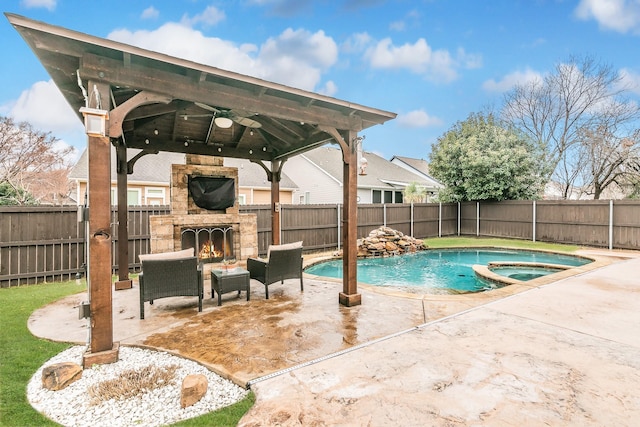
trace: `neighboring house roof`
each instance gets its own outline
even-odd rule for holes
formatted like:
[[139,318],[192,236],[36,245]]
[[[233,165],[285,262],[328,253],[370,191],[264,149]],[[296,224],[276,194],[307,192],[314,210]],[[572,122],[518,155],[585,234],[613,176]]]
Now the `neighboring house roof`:
[[[357,184],[359,188],[374,188],[376,189],[388,187],[403,187],[413,182],[415,182],[428,188],[441,187],[435,180],[429,180],[416,173],[412,172],[392,163],[380,156],[372,152],[365,152],[361,154],[367,161],[366,175],[358,175]],[[328,146],[322,146],[302,154],[307,160],[321,169],[341,184],[343,180],[343,168],[342,153],[339,148]]]
[[[185,153],[160,152],[159,153],[146,155],[137,160],[132,174],[128,176],[128,183],[152,183],[169,185],[171,174],[171,164],[185,164]],[[270,184],[267,178],[266,173],[260,166],[245,159],[238,159],[224,158],[224,166],[238,168],[238,185],[242,187],[263,188],[270,188]],[[69,179],[87,182],[88,174],[88,154],[86,148],[70,172]],[[297,188],[296,184],[287,176],[283,172],[280,183],[280,189],[293,189]],[[112,180],[116,180],[116,159],[115,148],[112,148],[111,159],[111,174]],[[142,150],[136,149],[127,149],[127,158],[130,159]]]
[[434,187],[444,187],[441,183],[430,175],[428,162],[426,160],[394,155],[390,161],[395,164],[405,169],[418,174],[422,176],[427,180],[432,182]]
[[[267,178],[266,172],[261,166],[246,159],[228,158],[224,158],[224,166],[238,168],[238,178],[240,187],[251,188],[270,188],[271,185]],[[299,188],[292,179],[284,173],[281,173],[280,188],[282,190],[291,190]]]

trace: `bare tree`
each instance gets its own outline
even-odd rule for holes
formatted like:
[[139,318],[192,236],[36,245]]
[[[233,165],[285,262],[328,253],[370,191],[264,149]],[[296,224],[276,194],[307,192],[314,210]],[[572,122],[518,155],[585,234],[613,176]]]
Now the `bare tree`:
[[625,187],[627,183],[636,180],[640,177],[638,173],[638,166],[640,162],[640,132],[636,131],[634,135],[628,136],[618,136],[615,131],[604,126],[600,126],[595,129],[584,129],[582,133],[581,150],[586,161],[584,170],[587,193],[593,195],[593,199],[600,199],[604,190],[615,184],[619,188]]
[[[68,183],[67,179],[70,168],[69,160],[73,147],[60,148],[55,144],[59,141],[48,133],[35,130],[28,122],[22,122],[17,124],[9,117],[0,117],[0,182],[12,189],[15,195],[22,195],[13,201],[17,204],[22,204],[35,198],[36,203],[49,197],[56,198],[68,195]],[[30,200],[29,196],[34,196]]]
[[[568,62],[557,64],[552,72],[543,78],[516,87],[505,95],[502,117],[532,137],[544,152],[546,169],[543,174],[560,182],[566,196],[576,184],[582,164],[579,157],[582,153],[578,146],[583,135],[582,129],[594,129],[605,123],[616,123],[620,125],[637,119],[638,106],[622,99],[629,89],[622,86],[622,77],[609,66],[598,62],[588,56],[583,57],[572,57]],[[616,116],[604,106],[619,105],[625,107],[616,110],[620,116]]]

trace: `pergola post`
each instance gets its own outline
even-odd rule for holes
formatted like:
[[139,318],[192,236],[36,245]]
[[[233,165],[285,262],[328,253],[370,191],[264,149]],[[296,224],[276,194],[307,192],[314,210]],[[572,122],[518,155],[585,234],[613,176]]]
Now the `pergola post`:
[[267,175],[268,180],[271,184],[271,191],[270,195],[271,199],[271,229],[272,233],[271,240],[271,244],[275,245],[280,244],[280,236],[281,232],[280,221],[280,190],[279,186],[281,178],[282,168],[285,162],[281,160],[273,160],[269,168],[263,161],[251,161],[261,166]]
[[[90,308],[90,339],[89,348],[83,357],[83,366],[87,368],[95,364],[112,363],[118,360],[118,344],[113,344],[113,328],[111,274],[112,259],[111,252],[112,239],[111,230],[111,190],[110,167],[111,147],[109,135],[97,136],[93,134],[88,136],[88,187],[89,227],[88,244],[89,248],[88,263],[88,277]],[[102,83],[89,81],[89,87],[99,93],[102,104],[98,107],[108,111],[110,107],[110,89],[108,85]]]
[[358,142],[357,133],[353,131],[348,131],[343,145],[341,144],[343,155],[343,197],[344,213],[342,218],[343,224],[342,228],[343,240],[343,290],[339,295],[339,300],[340,304],[349,307],[361,304],[361,294],[358,293],[357,286],[357,153],[356,146]]
[[280,161],[274,161],[272,164],[272,173],[270,174],[271,190],[271,210],[272,208],[271,216],[272,244],[276,245],[280,244],[281,227],[280,226],[280,186],[281,172],[282,165]]
[[128,244],[128,211],[127,188],[127,153],[126,146],[120,141],[116,146],[117,168],[117,207],[118,229],[118,242],[117,246],[118,260],[118,280],[115,284],[115,290],[132,289],[132,281],[129,277]]

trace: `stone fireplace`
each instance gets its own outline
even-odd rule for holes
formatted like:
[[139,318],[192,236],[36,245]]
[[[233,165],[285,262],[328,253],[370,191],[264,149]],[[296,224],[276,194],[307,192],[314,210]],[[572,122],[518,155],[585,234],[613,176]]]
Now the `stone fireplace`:
[[[243,263],[247,258],[258,256],[257,219],[256,214],[240,214],[238,204],[238,172],[236,168],[223,167],[223,158],[187,154],[185,165],[172,164],[170,193],[171,201],[171,214],[150,216],[150,239],[151,253],[160,253],[192,248],[203,263],[220,263],[224,261],[235,260]],[[228,181],[225,197],[226,202],[222,204],[211,204],[218,209],[205,209],[196,189],[190,187],[194,181],[207,179],[214,181]]]

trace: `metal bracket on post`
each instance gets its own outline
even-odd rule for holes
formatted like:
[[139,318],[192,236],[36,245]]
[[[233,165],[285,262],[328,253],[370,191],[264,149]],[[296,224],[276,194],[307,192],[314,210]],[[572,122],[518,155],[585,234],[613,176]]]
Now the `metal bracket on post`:
[[84,301],[79,304],[78,309],[79,309],[78,318],[79,320],[87,318],[87,319],[90,318],[90,304],[88,301]]

